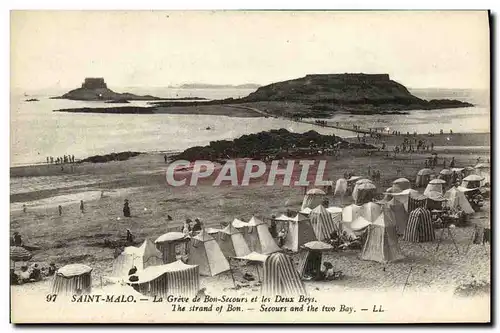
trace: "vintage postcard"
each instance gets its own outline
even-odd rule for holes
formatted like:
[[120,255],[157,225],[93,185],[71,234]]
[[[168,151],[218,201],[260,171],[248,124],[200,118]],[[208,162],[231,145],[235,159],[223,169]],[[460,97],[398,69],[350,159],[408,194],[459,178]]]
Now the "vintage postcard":
[[10,273],[11,323],[490,323],[491,271],[490,184],[490,16],[485,11],[11,11],[10,170]]

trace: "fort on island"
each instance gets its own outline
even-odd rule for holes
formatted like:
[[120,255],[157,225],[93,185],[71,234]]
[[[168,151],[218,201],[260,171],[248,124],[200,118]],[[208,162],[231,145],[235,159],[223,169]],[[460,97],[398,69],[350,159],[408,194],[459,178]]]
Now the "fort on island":
[[107,89],[107,86],[104,80],[104,78],[85,78],[84,82],[82,83],[81,88],[86,89]]

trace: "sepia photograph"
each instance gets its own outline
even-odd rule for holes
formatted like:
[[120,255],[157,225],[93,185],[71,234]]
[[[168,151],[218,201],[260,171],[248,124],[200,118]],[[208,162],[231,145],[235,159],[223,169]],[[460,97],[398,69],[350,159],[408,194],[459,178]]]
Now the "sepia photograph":
[[323,323],[336,324],[369,323],[491,323],[491,116],[490,39],[491,13],[486,10],[453,11],[217,10],[11,10],[10,15],[10,321],[14,324],[49,323]]

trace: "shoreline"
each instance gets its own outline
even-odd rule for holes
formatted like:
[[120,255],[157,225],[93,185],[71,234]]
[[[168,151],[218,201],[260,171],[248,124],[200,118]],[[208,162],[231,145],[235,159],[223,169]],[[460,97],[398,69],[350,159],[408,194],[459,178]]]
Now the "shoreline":
[[[489,146],[491,150],[491,132],[481,132],[479,133],[470,132],[466,133],[455,133],[451,135],[447,134],[430,136],[426,134],[418,134],[417,137],[410,135],[411,138],[422,139],[428,140],[434,142],[436,147],[442,149],[446,150],[446,146],[453,146],[452,150],[461,149],[464,147],[482,147],[478,149],[485,150]],[[16,165],[11,165],[9,169],[11,173],[23,168],[46,166],[49,165],[44,161],[40,162],[25,163]],[[158,150],[146,150],[139,153],[142,154],[167,154],[168,157],[181,153],[183,150],[168,150],[164,151]],[[405,136],[401,135],[401,136],[388,135],[383,137],[382,141],[386,142],[389,147],[394,145],[397,142],[401,142]],[[342,138],[349,142],[357,142],[356,136],[353,132],[353,136]],[[369,140],[372,138],[367,138],[367,144],[375,143],[375,140]],[[96,156],[94,155],[87,156],[77,160],[78,161]],[[114,152],[107,152],[98,155],[108,155]],[[61,165],[49,164],[51,166],[59,166]],[[450,141],[446,140],[447,137],[451,137]],[[70,166],[72,164],[69,163],[66,165]]]

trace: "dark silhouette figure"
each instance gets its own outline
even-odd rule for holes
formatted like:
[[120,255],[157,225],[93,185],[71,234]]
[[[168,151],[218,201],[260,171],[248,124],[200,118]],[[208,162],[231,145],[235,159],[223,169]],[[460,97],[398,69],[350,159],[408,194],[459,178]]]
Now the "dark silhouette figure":
[[126,199],[124,203],[123,209],[123,213],[125,217],[131,217],[129,203],[127,199]]
[[82,199],[80,202],[80,207],[81,213],[84,213],[84,203]]
[[167,219],[168,221],[172,221],[174,219],[169,215],[167,215]]
[[62,216],[62,207],[60,204],[58,207],[59,216]]
[[12,240],[13,240],[13,245],[16,246],[22,246],[23,244],[22,238],[20,234],[18,232],[14,232]]
[[126,238],[128,243],[133,243],[134,239],[134,237],[132,233],[131,233],[129,229],[125,230],[127,231],[127,235]]

